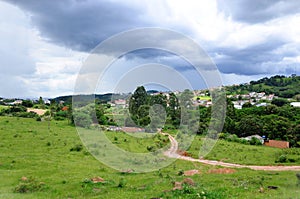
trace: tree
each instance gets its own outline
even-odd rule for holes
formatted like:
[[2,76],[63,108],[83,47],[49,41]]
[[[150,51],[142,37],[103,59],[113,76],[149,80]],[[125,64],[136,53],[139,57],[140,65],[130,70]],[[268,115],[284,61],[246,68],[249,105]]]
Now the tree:
[[172,125],[175,125],[173,126],[178,127],[180,123],[180,119],[181,115],[179,102],[178,99],[174,93],[170,93],[169,96],[169,102],[167,110],[167,115],[170,117]]
[[22,106],[28,107],[29,108],[33,107],[33,102],[30,100],[23,100],[22,102]]
[[74,121],[75,125],[81,127],[85,128],[89,128],[92,123],[92,120],[90,115],[86,113],[79,111],[75,111],[74,114]]
[[131,115],[131,119],[138,125],[144,126],[148,125],[151,121],[149,115],[149,107],[150,109],[149,102],[149,97],[144,87],[143,86],[139,86],[130,98],[129,105],[129,111]]
[[273,104],[269,105],[263,108],[265,109],[265,114],[269,115],[272,114],[277,114],[278,112],[278,107],[275,105],[271,105]]
[[150,103],[148,103],[152,106],[156,104],[160,105],[164,108],[168,107],[167,106],[167,97],[164,95],[160,93],[161,94],[150,96],[150,101],[149,99]]
[[186,89],[181,93],[180,98],[180,105],[186,108],[188,108],[192,106],[192,100],[194,95],[193,92],[188,89]]
[[298,101],[300,101],[300,94],[298,94],[293,97],[293,98]]
[[139,86],[135,91],[131,97],[130,96],[129,107],[129,112],[133,115],[137,115],[139,107],[143,105],[147,105],[148,103],[148,96],[146,91],[144,87],[143,86]]
[[288,100],[287,100],[283,98],[276,98],[272,100],[271,104],[273,104],[280,107],[284,106],[284,105],[289,103]]
[[257,134],[260,135],[262,134],[262,124],[259,118],[255,115],[249,115],[244,117],[240,120],[240,121],[237,126],[237,132],[239,137],[244,137]]
[[139,125],[144,127],[147,126],[151,122],[149,114],[150,106],[148,105],[141,105],[138,109],[137,118],[138,116],[137,120],[138,118],[138,123]]
[[40,95],[38,102],[38,104],[43,105],[44,103],[44,101],[42,97]]
[[108,123],[108,119],[106,115],[105,117],[105,109],[104,105],[100,104],[98,105],[96,105],[96,116],[98,123],[102,125],[107,125]]
[[250,102],[246,102],[246,103],[242,105],[242,108],[251,108],[253,106]]

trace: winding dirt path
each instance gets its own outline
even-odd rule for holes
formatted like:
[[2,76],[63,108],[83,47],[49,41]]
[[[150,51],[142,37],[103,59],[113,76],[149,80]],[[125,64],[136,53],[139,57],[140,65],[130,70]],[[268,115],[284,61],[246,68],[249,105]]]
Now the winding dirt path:
[[231,163],[228,163],[220,161],[209,160],[201,159],[197,159],[190,157],[180,155],[177,153],[178,149],[178,143],[174,137],[169,134],[161,132],[161,134],[166,135],[167,135],[171,143],[171,147],[166,151],[164,153],[167,157],[180,159],[188,161],[197,162],[198,162],[211,165],[227,167],[238,168],[247,168],[255,170],[275,171],[300,171],[300,166],[265,166],[245,165]]

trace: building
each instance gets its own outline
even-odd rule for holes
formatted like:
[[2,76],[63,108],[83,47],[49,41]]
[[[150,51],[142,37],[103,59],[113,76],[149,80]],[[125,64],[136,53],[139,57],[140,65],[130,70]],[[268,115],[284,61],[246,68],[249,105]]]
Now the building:
[[285,141],[271,140],[266,140],[264,143],[265,146],[267,146],[279,148],[289,148],[289,142]]
[[259,140],[263,145],[264,143],[264,138],[258,135],[253,135],[249,136],[241,139],[244,139],[248,141],[249,141],[253,138],[255,138]]
[[293,102],[292,101],[291,106],[296,107],[300,107],[300,102]]

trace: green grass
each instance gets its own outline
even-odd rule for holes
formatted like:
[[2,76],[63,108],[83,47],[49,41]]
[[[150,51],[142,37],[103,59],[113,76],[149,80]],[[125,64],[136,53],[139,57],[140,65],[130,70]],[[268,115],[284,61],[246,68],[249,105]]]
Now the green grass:
[[8,108],[7,106],[1,105],[0,106],[0,111],[1,111]]
[[[109,140],[117,146],[125,150],[130,152],[143,153],[147,153],[152,147],[152,150],[158,149],[163,147],[170,146],[168,137],[159,134],[145,133],[134,133],[114,132],[107,132],[105,133]],[[135,136],[140,136],[138,137]],[[144,138],[142,139],[139,138]]]
[[200,98],[200,100],[211,100],[211,97],[209,96],[195,96],[194,99],[195,100],[198,98]]
[[[208,198],[226,198],[230,199],[249,198],[267,199],[288,198],[299,198],[300,190],[296,185],[296,172],[274,172],[254,171],[246,169],[238,169],[236,173],[230,174],[210,174],[206,172],[214,167],[201,164],[178,160],[159,171],[139,174],[134,173],[125,174],[112,169],[98,161],[88,153],[85,147],[81,150],[69,151],[82,143],[74,127],[68,125],[67,121],[52,121],[49,126],[47,122],[38,122],[33,119],[6,117],[0,117],[0,198],[6,199],[13,198],[27,199],[44,198],[119,198],[159,198],[192,198],[193,194],[207,193]],[[202,174],[191,177],[196,184],[196,188],[188,188],[187,191],[177,192],[172,191],[174,181],[181,181],[187,177],[178,175],[179,171],[199,169]],[[24,176],[33,180],[28,183],[33,192],[29,193],[16,193],[15,189],[25,183],[19,180]],[[97,176],[104,178],[107,183],[97,184],[90,183],[89,179]],[[268,185],[279,186],[278,190],[267,190]],[[130,150],[144,150],[144,147],[129,147]],[[108,137],[114,141],[115,133],[107,133]],[[258,192],[260,186],[264,187],[265,193]],[[134,142],[128,142],[127,145],[139,145]],[[122,135],[118,135],[118,141],[123,139]],[[43,187],[39,187],[42,181]],[[144,142],[149,144],[150,140]],[[191,194],[186,192],[191,190]]]
[[[279,165],[277,164],[293,165],[297,164],[300,165],[300,148],[286,149],[281,149],[264,146],[259,146],[247,145],[234,142],[230,142],[223,140],[217,140],[216,144],[210,153],[205,156],[206,159],[215,160],[220,160],[226,162],[242,164],[253,165]],[[194,158],[199,158],[199,151],[201,147],[203,140],[203,136],[196,136],[188,152],[191,153]],[[297,162],[293,163],[277,163],[275,162],[281,154],[287,154],[287,158],[293,159]]]

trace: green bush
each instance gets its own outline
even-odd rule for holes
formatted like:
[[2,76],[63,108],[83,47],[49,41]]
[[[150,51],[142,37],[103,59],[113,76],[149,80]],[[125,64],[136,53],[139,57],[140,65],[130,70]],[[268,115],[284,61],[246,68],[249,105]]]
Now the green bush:
[[61,116],[55,115],[54,118],[54,120],[58,121],[62,121],[66,119],[66,118]]
[[126,182],[125,178],[120,178],[119,182],[117,187],[120,188],[124,188],[126,186]]
[[275,163],[286,163],[288,160],[286,155],[284,154],[280,155],[275,161]]
[[38,116],[36,113],[32,112],[17,112],[13,114],[14,116],[26,118],[34,118]]
[[80,144],[78,144],[76,145],[69,150],[71,151],[80,152],[83,148],[84,147]]
[[39,182],[33,178],[31,177],[27,179],[21,179],[19,184],[15,187],[14,192],[19,193],[29,193],[41,191],[45,190],[46,186],[45,183],[41,182]]
[[91,116],[86,113],[82,112],[75,112],[74,115],[74,121],[76,125],[80,127],[89,128],[92,123],[92,121]]
[[256,137],[252,137],[250,141],[249,140],[250,145],[258,145],[256,146],[262,145],[261,141],[257,138]]

